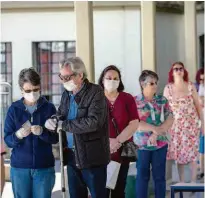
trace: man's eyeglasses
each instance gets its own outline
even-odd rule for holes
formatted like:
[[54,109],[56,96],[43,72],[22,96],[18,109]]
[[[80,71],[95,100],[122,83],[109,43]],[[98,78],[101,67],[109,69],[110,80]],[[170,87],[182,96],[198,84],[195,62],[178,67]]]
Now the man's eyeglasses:
[[64,76],[60,74],[59,73],[59,78],[63,81],[70,81],[73,76],[76,76],[76,73],[72,73],[74,74]]
[[178,68],[173,68],[173,70],[177,72],[180,71],[180,72],[184,71],[184,68],[182,67]]
[[40,91],[40,88],[35,88],[37,89],[29,90],[24,90],[24,89],[22,90],[26,93],[36,92]]

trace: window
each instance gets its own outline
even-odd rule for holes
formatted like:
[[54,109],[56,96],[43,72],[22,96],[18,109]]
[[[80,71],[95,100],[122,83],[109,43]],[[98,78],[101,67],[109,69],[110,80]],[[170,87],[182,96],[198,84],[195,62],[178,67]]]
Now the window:
[[11,42],[1,42],[0,44],[1,54],[0,61],[1,59],[1,64],[0,77],[0,81],[3,82],[7,82],[11,84],[12,82],[12,49]]
[[[0,138],[3,139],[4,123],[5,119],[8,109],[11,104],[12,100],[12,90],[11,86],[12,82],[12,46],[11,42],[1,42],[0,45],[1,55],[0,59],[1,63],[0,76],[0,116]],[[7,153],[5,157],[7,159],[11,158],[10,157],[10,150],[7,146],[6,149],[6,151]]]
[[63,90],[63,87],[58,76],[59,72],[59,62],[63,59],[75,56],[75,52],[76,50],[75,45],[75,41],[55,41],[51,42],[34,42],[33,45],[33,64],[37,69],[41,76],[41,91],[42,95],[43,95],[57,107],[58,107]]

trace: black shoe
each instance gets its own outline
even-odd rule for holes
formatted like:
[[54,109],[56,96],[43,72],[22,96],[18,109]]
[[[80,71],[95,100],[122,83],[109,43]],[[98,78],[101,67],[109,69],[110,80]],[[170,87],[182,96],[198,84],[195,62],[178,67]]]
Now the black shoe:
[[204,176],[204,173],[201,173],[200,176],[201,180]]
[[204,173],[201,173],[197,175],[197,179],[200,180],[204,177]]

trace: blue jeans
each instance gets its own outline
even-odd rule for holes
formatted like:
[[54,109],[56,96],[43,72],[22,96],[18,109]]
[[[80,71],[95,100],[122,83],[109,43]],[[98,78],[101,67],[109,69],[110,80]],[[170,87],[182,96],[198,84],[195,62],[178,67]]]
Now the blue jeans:
[[201,135],[200,138],[199,149],[199,153],[204,154],[204,135]]
[[88,192],[87,187],[90,191],[91,195],[92,198],[105,198],[106,196],[106,189],[107,169],[107,165],[104,165],[86,169],[81,169],[83,170],[78,169],[75,164],[74,154],[70,153],[69,154],[69,163],[67,167],[68,181],[69,190],[70,196],[72,198],[88,198]]
[[34,169],[29,169],[17,168],[11,167],[11,178],[13,193],[15,198],[51,198],[52,190],[54,186],[55,182],[55,171],[53,167],[52,168]]
[[157,150],[152,151],[144,150],[138,150],[137,174],[136,185],[136,197],[139,198],[147,198],[148,196],[148,184],[150,177],[150,164],[152,167],[152,172],[154,183],[155,193],[155,197],[158,198],[165,198],[166,194],[166,183],[165,179],[166,159],[167,149],[167,145]]

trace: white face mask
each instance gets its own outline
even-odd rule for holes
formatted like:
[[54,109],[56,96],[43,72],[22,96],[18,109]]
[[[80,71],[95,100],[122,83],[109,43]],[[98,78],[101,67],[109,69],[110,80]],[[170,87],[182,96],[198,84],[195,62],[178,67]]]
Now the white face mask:
[[23,93],[24,98],[28,101],[31,102],[36,102],[40,97],[40,92],[39,91],[37,92]]
[[109,92],[113,92],[113,91],[117,90],[117,89],[119,86],[120,81],[118,80],[111,80],[105,79],[104,81],[104,85],[105,89]]
[[75,81],[71,80],[70,81],[63,83],[64,87],[67,91],[72,91],[76,89],[77,87],[77,85],[73,82]]

